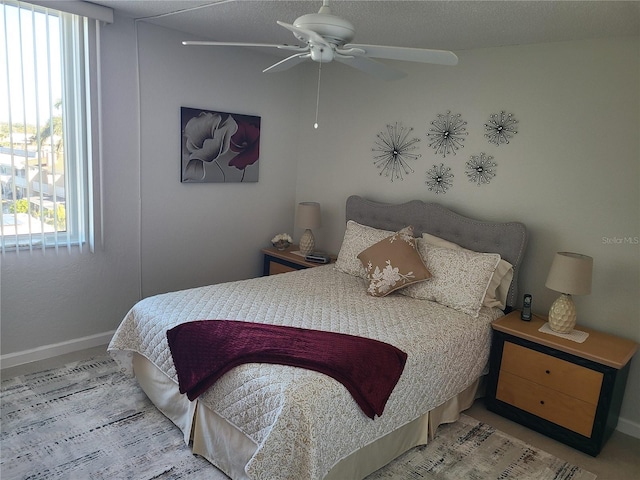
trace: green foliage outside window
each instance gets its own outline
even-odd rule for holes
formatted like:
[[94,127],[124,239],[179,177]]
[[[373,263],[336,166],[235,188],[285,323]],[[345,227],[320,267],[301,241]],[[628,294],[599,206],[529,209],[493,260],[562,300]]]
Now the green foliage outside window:
[[11,214],[12,213],[28,213],[29,211],[29,203],[27,199],[20,199],[11,203],[9,209]]

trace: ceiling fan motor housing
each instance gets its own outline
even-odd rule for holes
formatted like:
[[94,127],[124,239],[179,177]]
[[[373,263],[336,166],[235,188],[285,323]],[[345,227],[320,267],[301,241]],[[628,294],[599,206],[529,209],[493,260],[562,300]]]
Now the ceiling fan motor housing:
[[[355,35],[355,28],[350,22],[342,18],[330,14],[318,13],[310,13],[302,16],[296,19],[293,24],[296,27],[311,30],[319,34],[329,43],[341,46],[352,41]],[[296,36],[300,40],[305,42],[305,39]]]

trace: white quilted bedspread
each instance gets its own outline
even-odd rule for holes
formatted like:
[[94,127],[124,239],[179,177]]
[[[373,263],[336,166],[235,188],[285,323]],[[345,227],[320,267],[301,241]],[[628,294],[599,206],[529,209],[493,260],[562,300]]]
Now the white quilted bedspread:
[[247,475],[253,479],[320,479],[340,460],[361,447],[413,420],[462,391],[481,375],[488,361],[491,333],[490,322],[502,314],[499,310],[483,308],[478,319],[435,303],[395,294],[382,298],[367,296],[364,280],[338,271],[330,265],[290,273],[198,288],[155,296],[142,300],[131,309],[116,332],[109,348],[124,369],[131,372],[131,366],[120,352],[135,351],[143,355],[178,383],[165,332],[175,325],[193,320],[214,319],[244,320],[333,331],[377,339],[394,345],[409,354],[405,369],[386,406],[383,415],[372,420],[365,416],[343,385],[323,374],[298,368],[263,364],[247,364],[231,370],[198,399],[249,436],[259,448],[247,466]]

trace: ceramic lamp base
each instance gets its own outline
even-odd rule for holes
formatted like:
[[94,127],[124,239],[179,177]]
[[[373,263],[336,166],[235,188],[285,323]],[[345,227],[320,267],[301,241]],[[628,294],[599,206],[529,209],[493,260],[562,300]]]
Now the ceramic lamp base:
[[306,229],[300,238],[299,247],[300,252],[305,256],[311,254],[315,249],[315,240],[313,235],[310,229]]
[[552,330],[559,333],[568,333],[572,331],[576,323],[576,308],[571,296],[566,294],[561,294],[561,296],[557,298],[550,308],[548,322],[549,320],[549,325]]

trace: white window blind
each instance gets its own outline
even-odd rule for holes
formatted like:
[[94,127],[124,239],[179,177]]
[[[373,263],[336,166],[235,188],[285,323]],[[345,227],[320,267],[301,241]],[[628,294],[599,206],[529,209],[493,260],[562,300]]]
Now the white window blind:
[[98,24],[83,17],[23,2],[1,0],[0,19],[0,53],[3,65],[0,81],[0,168],[2,192],[2,216],[0,220],[1,252],[53,248],[93,247],[93,219],[94,199],[92,165],[97,146],[95,101],[96,69],[96,43]]

